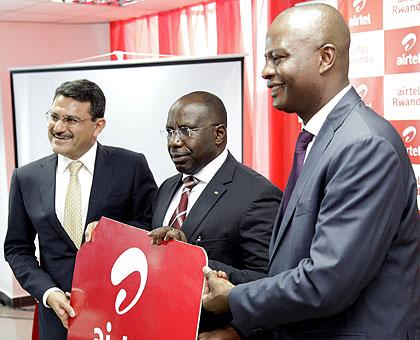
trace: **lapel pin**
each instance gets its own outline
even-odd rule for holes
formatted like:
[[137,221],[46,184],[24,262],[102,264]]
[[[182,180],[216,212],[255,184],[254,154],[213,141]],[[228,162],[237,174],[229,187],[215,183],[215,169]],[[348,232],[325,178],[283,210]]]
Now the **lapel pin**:
[[218,191],[214,191],[214,195],[218,195],[220,193]]

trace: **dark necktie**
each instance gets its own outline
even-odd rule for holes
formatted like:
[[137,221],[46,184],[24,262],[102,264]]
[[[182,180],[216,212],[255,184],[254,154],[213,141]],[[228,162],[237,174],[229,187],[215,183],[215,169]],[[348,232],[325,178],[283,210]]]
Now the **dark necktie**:
[[303,167],[307,148],[309,144],[313,138],[312,134],[304,130],[302,130],[298,137],[296,144],[294,156],[293,166],[290,174],[284,194],[283,198],[282,207],[282,213],[283,215],[286,208],[298,178],[299,177]]
[[199,182],[195,177],[191,176],[186,176],[183,181],[184,183],[182,187],[182,192],[181,196],[180,201],[169,222],[169,226],[178,229],[180,229],[187,215],[187,211],[188,201],[191,189]]

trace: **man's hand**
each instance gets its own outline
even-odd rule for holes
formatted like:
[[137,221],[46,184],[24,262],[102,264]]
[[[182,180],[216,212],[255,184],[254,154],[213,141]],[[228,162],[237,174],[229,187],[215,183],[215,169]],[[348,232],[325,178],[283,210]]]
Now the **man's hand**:
[[160,245],[172,239],[178,240],[186,243],[187,241],[186,235],[180,230],[167,226],[163,226],[150,231],[147,235],[152,238],[152,242],[150,242],[154,245]]
[[[217,277],[220,278],[227,280],[229,280],[227,273],[223,271],[219,270],[218,272],[217,270]],[[208,281],[207,280],[205,281],[204,294],[205,294],[209,293],[210,289],[209,291]]]
[[92,238],[93,232],[99,222],[100,221],[94,221],[90,223],[87,226],[85,233],[85,242],[90,242]]
[[206,278],[206,285],[204,293],[202,299],[203,307],[207,310],[218,314],[230,311],[229,310],[229,306],[228,297],[231,289],[235,286],[223,277],[219,277],[218,272],[208,267],[203,267],[203,272]]
[[198,339],[199,340],[237,340],[241,339],[241,338],[234,328],[230,327],[227,327],[223,329],[219,329],[199,334]]
[[223,271],[219,270],[218,272],[217,270],[217,276],[220,278],[227,280],[229,280],[227,273]]
[[52,291],[48,296],[47,300],[47,304],[53,309],[56,314],[60,319],[64,327],[68,330],[68,321],[69,317],[74,317],[75,315],[74,309],[70,305],[70,293],[64,293],[60,291]]

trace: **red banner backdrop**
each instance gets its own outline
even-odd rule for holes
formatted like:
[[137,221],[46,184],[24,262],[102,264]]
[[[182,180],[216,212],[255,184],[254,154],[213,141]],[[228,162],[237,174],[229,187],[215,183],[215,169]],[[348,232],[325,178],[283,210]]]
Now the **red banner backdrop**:
[[338,0],[338,8],[344,16],[352,33],[352,43],[350,53],[350,81],[367,105],[371,106],[375,111],[384,116],[396,128],[405,144],[412,163],[417,180],[418,192],[418,203],[420,207],[420,82],[420,40],[420,29],[419,25],[420,4],[415,1],[387,0],[380,1],[374,0],[360,0],[356,1]]
[[[350,50],[350,69],[349,73],[350,81],[366,104],[390,121],[400,134],[409,154],[417,180],[418,190],[418,202],[420,207],[420,87],[419,83],[420,69],[420,30],[419,23],[420,5],[414,1],[388,0],[384,1],[372,0],[326,0],[324,1],[304,1],[309,2],[324,2],[336,7],[343,15],[349,25],[352,35],[352,42]],[[295,115],[288,115],[271,108],[270,139],[271,146],[270,161],[270,177],[279,187],[284,188],[291,168],[295,140],[300,130],[300,126]],[[277,14],[289,7],[302,2],[293,0],[283,1],[271,0],[269,8],[269,23],[273,20]]]

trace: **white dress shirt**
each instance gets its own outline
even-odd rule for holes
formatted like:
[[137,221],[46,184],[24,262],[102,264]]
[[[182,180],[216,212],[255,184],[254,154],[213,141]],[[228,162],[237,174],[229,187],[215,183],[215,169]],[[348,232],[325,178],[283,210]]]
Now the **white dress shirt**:
[[[83,165],[78,173],[78,177],[81,189],[82,224],[84,226],[86,222],[88,206],[93,178],[97,148],[97,141],[84,155],[83,155],[78,159]],[[67,188],[70,178],[70,173],[68,166],[73,160],[62,155],[58,154],[56,173],[55,208],[56,214],[59,221],[63,226],[65,200]],[[62,290],[56,287],[52,287],[43,294],[43,305],[50,308],[47,304],[47,299],[49,294],[54,291],[60,291]],[[79,232],[83,233],[84,229]]]
[[326,104],[308,121],[306,125],[303,126],[304,129],[314,135],[314,137],[308,145],[304,160],[305,162],[314,142],[325,121],[327,117],[332,111],[337,104],[351,88],[351,85],[348,85],[344,88]]
[[[228,154],[227,148],[222,153],[209,163],[205,167],[195,174],[193,176],[198,180],[198,184],[195,185],[192,189],[189,196],[187,208],[187,217],[189,212],[199,197],[216,173],[221,167],[227,158]],[[176,192],[172,199],[164,218],[163,223],[164,227],[168,225],[171,218],[180,201],[182,190],[182,185]],[[183,174],[182,179],[190,175]]]
[[[97,147],[97,141],[85,154],[78,159],[83,165],[78,173],[78,177],[81,189],[82,224],[84,226],[86,221],[88,206],[93,178]],[[73,160],[59,154],[58,159],[56,173],[55,209],[57,217],[61,224],[63,225],[64,211],[65,201],[67,188],[70,178],[70,173],[68,166]]]

